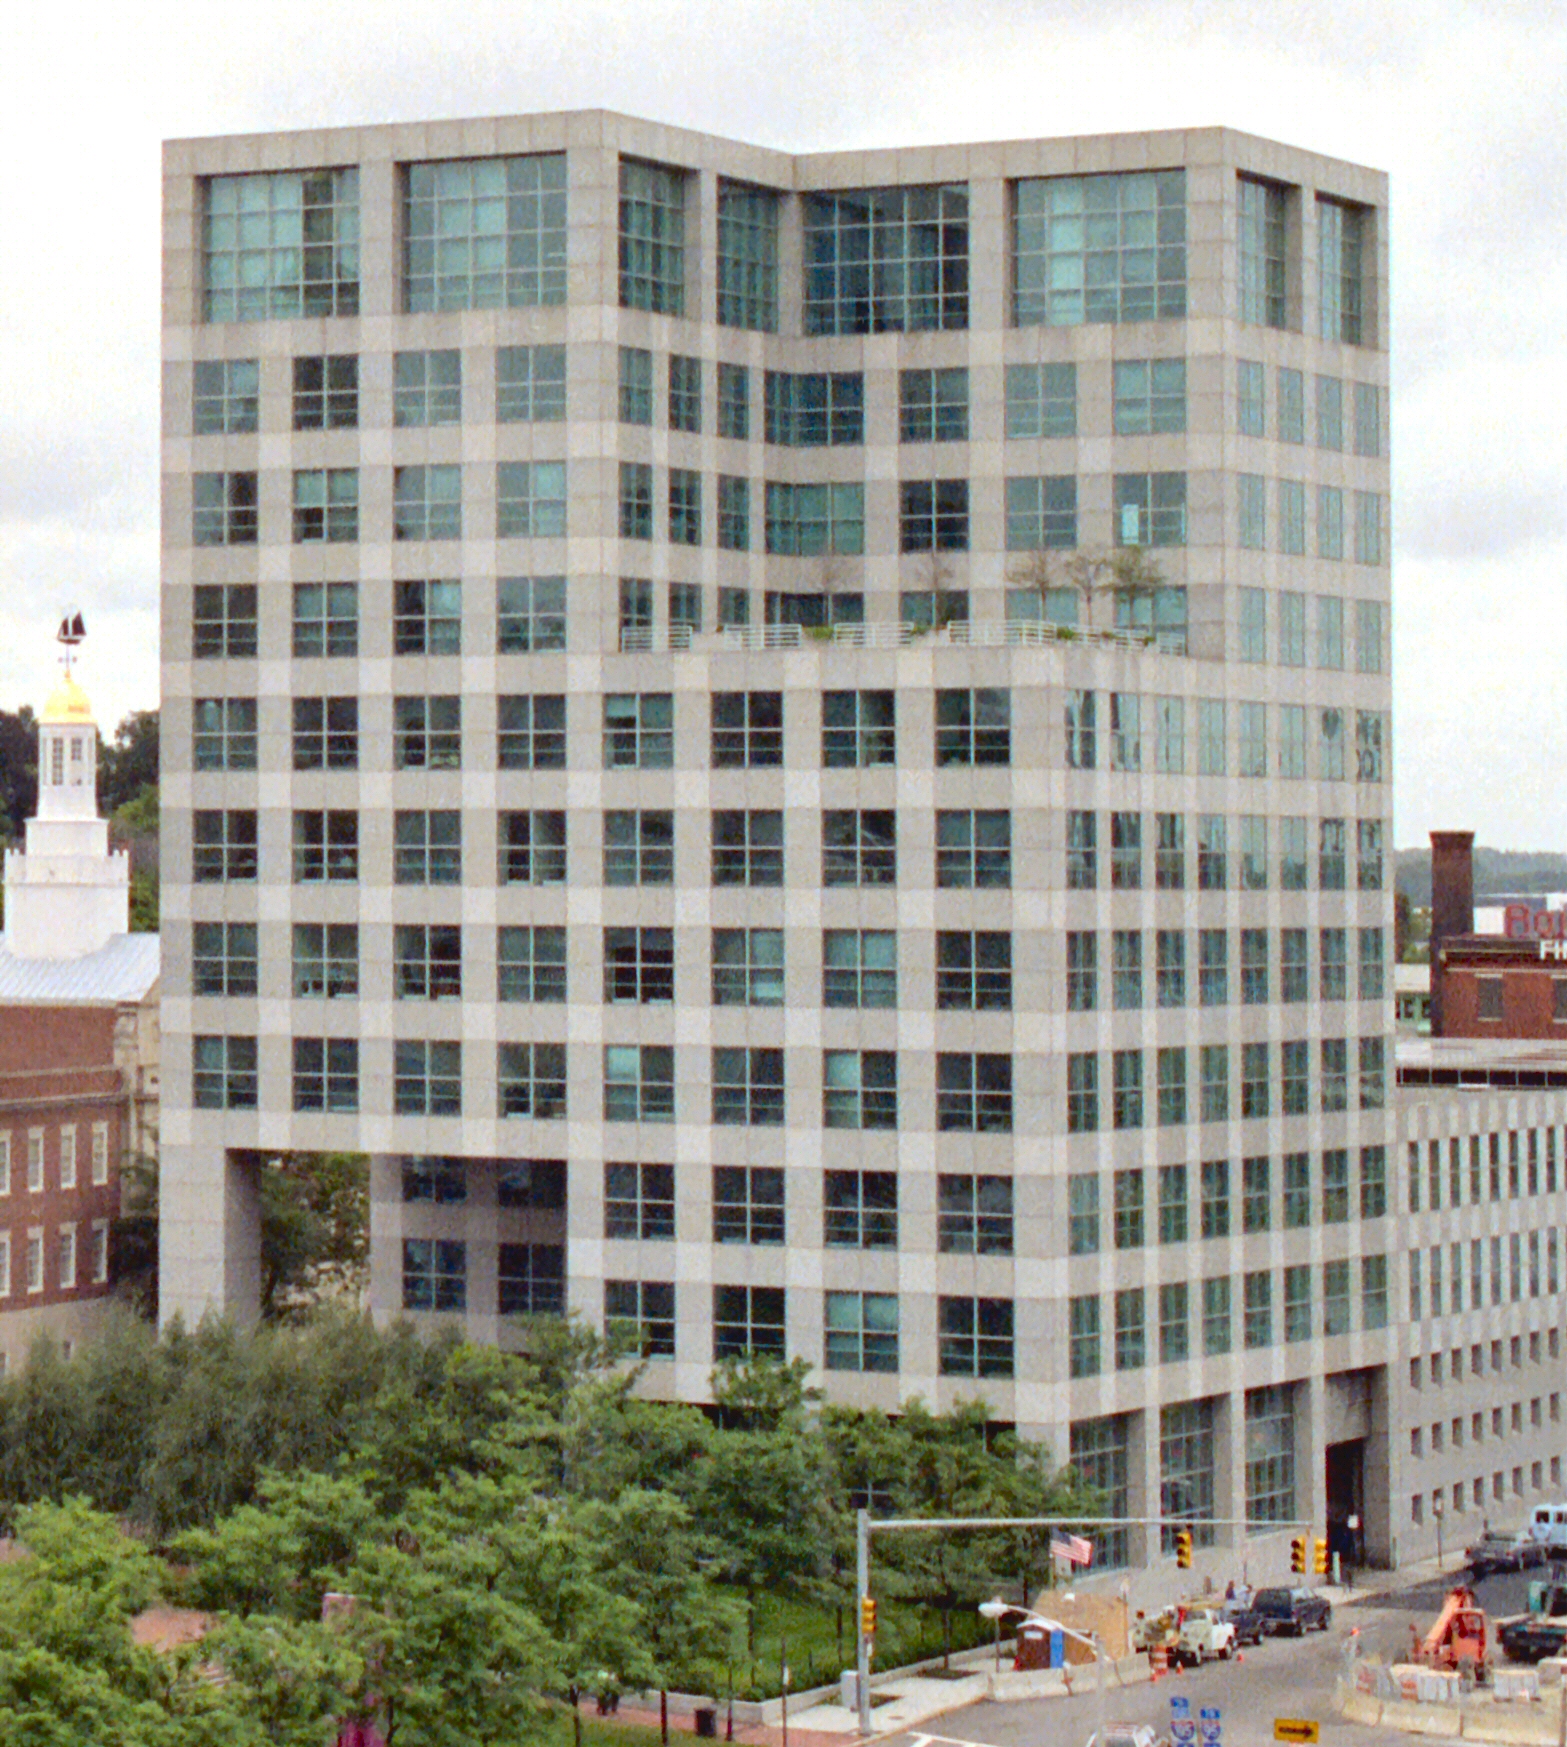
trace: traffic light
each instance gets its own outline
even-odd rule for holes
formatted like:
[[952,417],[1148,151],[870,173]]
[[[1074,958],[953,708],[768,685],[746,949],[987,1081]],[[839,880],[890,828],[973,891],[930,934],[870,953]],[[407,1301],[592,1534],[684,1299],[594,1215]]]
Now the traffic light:
[[1308,1543],[1306,1535],[1298,1535],[1291,1540],[1291,1571],[1303,1575],[1307,1570],[1307,1549]]
[[1326,1540],[1320,1537],[1315,1539],[1314,1546],[1314,1570],[1316,1574],[1321,1575],[1326,1574],[1328,1567],[1328,1549]]
[[877,1603],[873,1597],[866,1595],[861,1597],[860,1608],[860,1626],[861,1634],[864,1638],[871,1639],[875,1637],[877,1618]]
[[1176,1532],[1175,1545],[1177,1564],[1180,1569],[1190,1569],[1193,1562],[1193,1536],[1189,1529],[1184,1528]]

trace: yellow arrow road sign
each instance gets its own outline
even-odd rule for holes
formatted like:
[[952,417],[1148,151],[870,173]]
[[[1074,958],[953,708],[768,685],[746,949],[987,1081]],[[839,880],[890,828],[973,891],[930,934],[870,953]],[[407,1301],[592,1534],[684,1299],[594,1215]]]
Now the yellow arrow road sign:
[[1283,1718],[1276,1718],[1274,1722],[1274,1738],[1280,1742],[1313,1744],[1319,1742],[1319,1723],[1314,1720]]

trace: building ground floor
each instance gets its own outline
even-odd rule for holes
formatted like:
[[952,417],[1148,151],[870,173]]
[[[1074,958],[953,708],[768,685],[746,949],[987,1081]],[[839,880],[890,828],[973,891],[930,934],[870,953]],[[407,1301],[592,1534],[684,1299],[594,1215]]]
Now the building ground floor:
[[[817,1247],[758,1248],[770,1211],[765,1195],[740,1198],[722,1217],[747,1222],[748,1244],[673,1244],[653,1177],[627,1177],[624,1207],[595,1199],[592,1230],[574,1216],[564,1170],[542,1161],[372,1157],[372,1303],[385,1318],[406,1314],[433,1328],[449,1320],[502,1347],[523,1345],[531,1316],[570,1313],[630,1325],[646,1356],[645,1388],[673,1398],[705,1400],[713,1358],[744,1351],[806,1352],[830,1398],[892,1408],[916,1393],[937,1409],[981,1395],[999,1419],[1044,1442],[1103,1489],[1110,1516],[1160,1520],[1104,1534],[1101,1557],[1137,1572],[1172,1562],[1176,1529],[1193,1528],[1197,1577],[1286,1580],[1291,1536],[1304,1530],[1352,1565],[1399,1565],[1434,1555],[1567,1496],[1563,1347],[1567,1332],[1567,1084],[1567,1071],[1468,1043],[1459,1064],[1422,1039],[1403,1054],[1376,1274],[1385,1284],[1385,1315],[1370,1316],[1364,1255],[1341,1255],[1335,1200],[1314,1199],[1311,1227],[1267,1232],[1277,1314],[1265,1343],[1245,1313],[1246,1282],[1268,1275],[1236,1251],[1232,1348],[1204,1347],[1204,1308],[1228,1300],[1193,1255],[1188,1292],[1149,1288],[1145,1353],[1123,1369],[1119,1327],[1105,1327],[1103,1369],[1076,1374],[1062,1304],[1096,1266],[1108,1317],[1119,1317],[1129,1294],[1114,1256],[1047,1267],[1008,1261],[1015,1316],[1005,1332],[948,1321],[950,1255],[895,1250],[857,1264],[896,1295],[900,1320],[837,1326],[832,1255]],[[192,1249],[221,1293],[239,1299],[254,1268],[252,1155],[228,1155],[224,1219],[207,1221]],[[1170,1363],[1160,1324],[1173,1304],[1190,1305],[1191,1347]],[[658,1296],[636,1254],[661,1243],[673,1303]],[[975,1202],[968,1269],[984,1283],[983,1204]],[[1337,1323],[1330,1283],[1346,1271],[1356,1286],[1346,1321]],[[689,1362],[675,1335],[700,1323],[703,1340]],[[1292,1280],[1311,1290],[1293,1321]]]

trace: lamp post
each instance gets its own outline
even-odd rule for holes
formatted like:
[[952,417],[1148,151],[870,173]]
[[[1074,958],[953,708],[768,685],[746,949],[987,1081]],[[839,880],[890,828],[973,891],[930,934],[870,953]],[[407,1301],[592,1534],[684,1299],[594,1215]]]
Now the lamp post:
[[1438,1498],[1433,1501],[1433,1514],[1435,1521],[1437,1545],[1437,1555],[1439,1572],[1443,1562],[1443,1549],[1442,1532],[1444,1511],[1442,1499]]
[[980,1616],[996,1622],[997,1666],[999,1671],[999,1629],[1001,1619],[1009,1615],[1016,1616],[1025,1624],[1036,1624],[1048,1631],[1060,1631],[1063,1635],[1089,1647],[1093,1651],[1095,1660],[1097,1705],[1096,1742],[1103,1743],[1106,1720],[1107,1680],[1106,1660],[1098,1633],[1085,1634],[1058,1620],[996,1598],[978,1605]]

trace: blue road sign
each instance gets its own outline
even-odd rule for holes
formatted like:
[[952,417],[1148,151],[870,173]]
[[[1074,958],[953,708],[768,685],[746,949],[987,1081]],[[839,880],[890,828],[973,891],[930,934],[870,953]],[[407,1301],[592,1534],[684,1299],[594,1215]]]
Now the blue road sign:
[[1190,1718],[1190,1701],[1188,1697],[1171,1694],[1170,1705],[1172,1718]]

